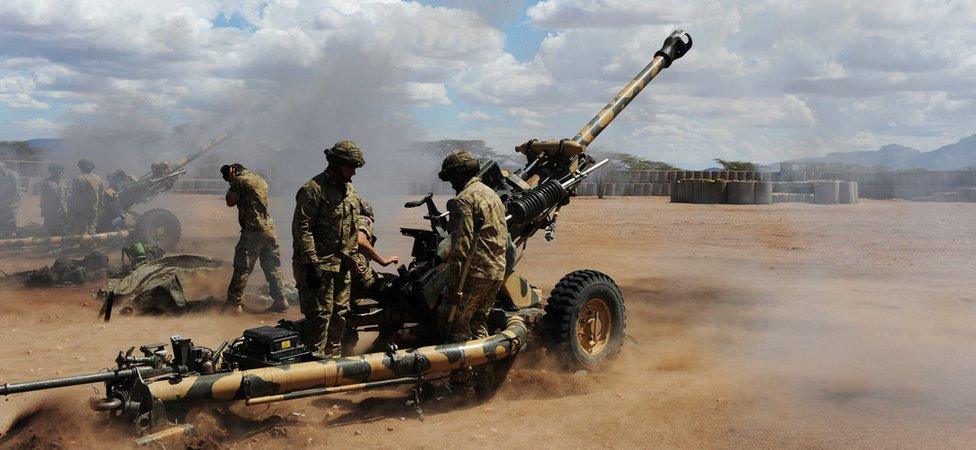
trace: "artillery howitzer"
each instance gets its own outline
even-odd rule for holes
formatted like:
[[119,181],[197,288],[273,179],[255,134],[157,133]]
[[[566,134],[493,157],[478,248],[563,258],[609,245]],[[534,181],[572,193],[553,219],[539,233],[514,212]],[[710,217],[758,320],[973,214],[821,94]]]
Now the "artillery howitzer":
[[35,236],[0,240],[0,251],[18,249],[89,244],[97,245],[124,240],[131,237],[134,241],[158,245],[163,248],[169,248],[179,242],[182,230],[181,224],[176,215],[165,209],[153,209],[140,213],[133,210],[136,206],[147,203],[159,195],[172,189],[178,179],[185,174],[185,167],[193,161],[223,143],[229,136],[223,133],[204,147],[186,156],[173,165],[165,162],[153,164],[151,171],[137,178],[128,176],[121,169],[107,176],[109,187],[102,195],[103,203],[99,211],[96,233],[91,235],[74,235],[48,236],[43,229],[22,229],[17,232],[22,235]]
[[315,358],[302,343],[302,321],[280,321],[278,325],[246,330],[242,336],[211,351],[179,336],[171,337],[172,352],[168,354],[162,345],[141,346],[142,356],[132,356],[133,348],[116,358],[116,369],[95,374],[36,382],[0,385],[1,395],[105,381],[105,398],[93,402],[93,408],[131,421],[141,434],[161,425],[183,422],[190,407],[217,402],[243,400],[250,405],[400,384],[416,384],[415,398],[424,382],[445,378],[453,371],[470,371],[476,392],[483,398],[492,396],[515,359],[531,338],[564,358],[570,366],[597,370],[618,353],[624,340],[625,312],[621,292],[611,277],[593,270],[579,270],[562,277],[544,303],[539,291],[514,269],[529,238],[542,229],[551,239],[558,210],[568,204],[579,183],[602,165],[584,153],[586,147],[657,74],[691,49],[691,37],[682,31],[673,32],[648,66],[599,112],[573,139],[529,142],[516,148],[529,159],[524,168],[511,174],[504,171],[493,161],[483,161],[480,170],[483,180],[497,192],[507,206],[507,223],[511,238],[506,279],[488,319],[491,336],[466,342],[442,344],[433,328],[434,311],[447,283],[441,250],[447,247],[447,215],[439,211],[431,195],[404,205],[408,208],[426,206],[430,229],[401,229],[401,233],[413,238],[412,261],[391,278],[381,297],[354,306],[347,318],[351,337],[359,331],[380,331],[382,351],[338,358]]

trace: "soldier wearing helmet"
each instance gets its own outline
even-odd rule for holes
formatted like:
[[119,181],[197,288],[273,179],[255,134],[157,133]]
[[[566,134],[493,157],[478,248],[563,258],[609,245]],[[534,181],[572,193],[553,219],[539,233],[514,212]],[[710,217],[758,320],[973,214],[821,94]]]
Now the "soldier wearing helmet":
[[[364,199],[360,198],[360,205],[358,227],[357,248],[352,257],[351,285],[350,300],[354,303],[358,300],[368,299],[384,303],[392,296],[389,291],[392,287],[390,280],[394,275],[379,272],[372,268],[370,262],[375,262],[384,267],[400,262],[398,256],[384,257],[379,254],[374,247],[377,238],[374,229],[374,211],[371,205]],[[347,355],[352,354],[358,339],[358,332],[354,329],[347,329],[344,333],[342,343],[342,354]],[[380,333],[372,347],[377,348],[383,345],[396,330],[391,326],[381,327]]]
[[353,256],[358,248],[359,232],[360,199],[351,181],[357,170],[365,164],[363,152],[354,141],[341,141],[324,151],[328,165],[324,171],[303,185],[298,191],[292,226],[293,240],[293,270],[299,295],[300,308],[306,319],[304,332],[306,345],[317,355],[322,357],[339,354],[342,335],[345,328],[345,317],[349,307]]
[[357,248],[352,257],[353,265],[351,276],[352,280],[352,299],[368,298],[378,300],[377,284],[382,284],[382,275],[370,267],[370,261],[375,262],[384,267],[400,262],[398,256],[384,257],[379,254],[374,247],[376,239],[374,228],[374,212],[372,206],[364,199],[360,198],[360,211],[358,225]]
[[50,175],[41,185],[40,194],[40,207],[42,216],[44,220],[44,227],[50,235],[55,236],[64,234],[64,230],[67,220],[67,205],[68,193],[67,186],[63,177],[63,173],[64,167],[58,163],[52,163],[47,167]]
[[0,236],[5,237],[11,237],[17,232],[16,219],[21,197],[20,179],[18,173],[3,164],[0,168]]
[[[222,166],[220,170],[223,178],[229,185],[225,198],[226,206],[238,208],[238,216],[241,232],[235,251],[233,263],[234,270],[228,288],[225,309],[236,314],[243,312],[243,298],[248,279],[256,262],[260,261],[260,265],[269,285],[269,293],[274,301],[267,312],[283,312],[288,309],[282,289],[281,261],[276,229],[270,210],[267,182],[259,175],[250,171],[243,164],[235,163]],[[160,166],[153,165],[154,171]],[[162,170],[169,171],[168,166]]]
[[79,161],[78,166],[81,172],[72,182],[72,193],[68,203],[69,229],[69,234],[95,234],[99,210],[102,206],[103,181],[99,176],[93,173],[95,166],[94,162],[86,158]]
[[[439,325],[451,343],[488,336],[487,319],[505,275],[505,258],[508,235],[505,217],[505,207],[496,193],[482,182],[478,176],[479,163],[476,158],[464,149],[449,154],[444,160],[438,176],[444,181],[448,181],[457,193],[456,197],[448,202],[450,242],[450,251],[446,260],[450,268],[451,281],[448,285],[448,294],[438,307]],[[461,285],[463,269],[466,261],[468,268]],[[477,242],[472,241],[478,235]],[[480,231],[475,227],[480,224]]]

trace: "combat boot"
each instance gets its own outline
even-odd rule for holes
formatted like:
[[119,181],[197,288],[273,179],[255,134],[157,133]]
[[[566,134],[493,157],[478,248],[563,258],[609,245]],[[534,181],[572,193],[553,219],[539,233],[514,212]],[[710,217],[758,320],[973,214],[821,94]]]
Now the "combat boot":
[[274,303],[263,312],[268,313],[282,313],[286,311],[290,308],[286,301],[282,298],[274,301]]

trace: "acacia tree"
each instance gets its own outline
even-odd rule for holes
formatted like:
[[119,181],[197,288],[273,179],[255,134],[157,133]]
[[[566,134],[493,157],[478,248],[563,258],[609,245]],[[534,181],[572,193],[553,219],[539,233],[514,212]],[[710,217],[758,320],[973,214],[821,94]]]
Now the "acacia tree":
[[715,159],[715,161],[722,166],[725,171],[749,171],[751,172],[758,171],[758,165],[752,162],[744,161],[737,161],[727,160],[720,158]]
[[670,164],[658,161],[654,161],[628,153],[609,151],[598,149],[590,149],[586,151],[597,161],[609,159],[610,163],[605,166],[591,176],[592,181],[597,184],[597,198],[603,198],[606,185],[611,182],[631,180],[631,172],[641,170],[682,170]]

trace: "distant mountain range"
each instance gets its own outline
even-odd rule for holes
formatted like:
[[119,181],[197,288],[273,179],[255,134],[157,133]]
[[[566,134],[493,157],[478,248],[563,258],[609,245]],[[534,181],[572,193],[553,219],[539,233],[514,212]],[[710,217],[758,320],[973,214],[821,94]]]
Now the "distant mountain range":
[[821,157],[804,158],[796,161],[838,163],[865,166],[883,166],[894,169],[958,170],[968,167],[976,167],[976,133],[955,143],[944,146],[934,150],[925,152],[912,148],[895,144],[889,144],[872,151],[834,152]]
[[37,148],[44,148],[56,152],[60,149],[63,141],[60,139],[34,139],[26,141],[29,146]]

